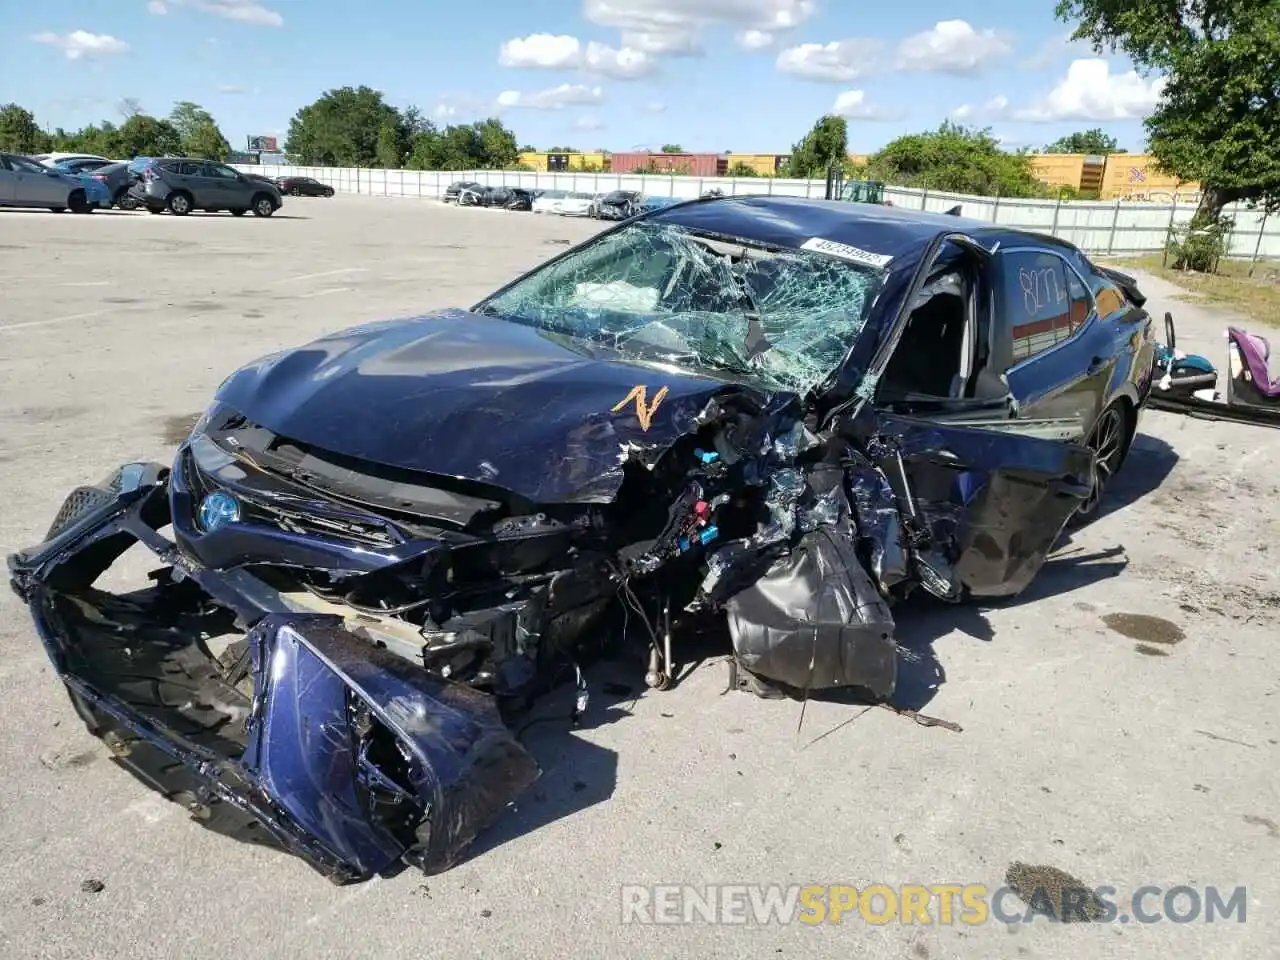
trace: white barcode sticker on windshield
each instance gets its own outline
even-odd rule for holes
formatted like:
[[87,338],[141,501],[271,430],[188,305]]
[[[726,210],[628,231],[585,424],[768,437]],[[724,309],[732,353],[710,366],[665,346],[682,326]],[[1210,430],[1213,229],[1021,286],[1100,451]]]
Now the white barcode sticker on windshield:
[[805,241],[800,248],[823,253],[843,259],[878,267],[883,267],[894,258],[887,255],[873,253],[853,246],[823,238],[815,237]]

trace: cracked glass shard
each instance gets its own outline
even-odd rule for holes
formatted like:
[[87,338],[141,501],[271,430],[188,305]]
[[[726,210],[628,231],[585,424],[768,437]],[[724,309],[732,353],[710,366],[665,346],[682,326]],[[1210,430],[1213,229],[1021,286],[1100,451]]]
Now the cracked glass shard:
[[[718,374],[771,389],[806,394],[833,375],[866,322],[868,309],[884,271],[804,250],[767,250],[744,240],[708,237],[675,225],[644,221],[619,229],[532,274],[485,304],[485,313],[617,351],[628,357]],[[797,437],[782,440],[784,450],[792,449]]]

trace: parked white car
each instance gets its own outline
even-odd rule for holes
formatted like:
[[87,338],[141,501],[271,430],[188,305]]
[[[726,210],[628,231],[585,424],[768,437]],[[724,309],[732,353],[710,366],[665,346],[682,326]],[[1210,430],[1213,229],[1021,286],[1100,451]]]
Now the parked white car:
[[534,213],[547,213],[565,216],[589,216],[596,195],[586,192],[573,192],[562,190],[546,190],[533,200],[532,209]]
[[584,192],[570,192],[560,203],[560,207],[557,212],[565,216],[576,216],[585,217],[589,216],[597,198],[595,194]]
[[89,160],[100,161],[104,164],[112,162],[107,158],[95,155],[80,153],[55,152],[51,153],[33,155],[28,158],[48,167],[53,167],[60,162],[67,161]]
[[532,213],[551,213],[558,212],[558,203],[568,196],[567,190],[544,190],[537,194],[532,203]]

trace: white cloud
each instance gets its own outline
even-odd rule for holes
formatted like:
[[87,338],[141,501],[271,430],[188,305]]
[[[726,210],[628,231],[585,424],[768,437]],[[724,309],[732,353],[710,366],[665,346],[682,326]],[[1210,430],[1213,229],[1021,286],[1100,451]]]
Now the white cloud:
[[1108,121],[1140,119],[1148,115],[1158,103],[1166,81],[1162,76],[1147,80],[1132,70],[1123,74],[1111,74],[1108,62],[1100,57],[1074,60],[1068,69],[1066,77],[1045,96],[1028,107],[1014,111],[1014,119],[1031,122],[1050,122],[1063,120]]
[[881,45],[877,40],[858,38],[853,38],[824,44],[806,43],[785,49],[778,56],[776,66],[779,71],[812,80],[840,82],[847,82],[866,76],[874,70]]
[[976,30],[965,20],[949,20],[937,22],[932,29],[909,36],[898,45],[898,69],[909,71],[969,74],[981,72],[989,63],[1007,55],[1013,47],[1007,37],[991,29]]
[[278,27],[283,25],[283,17],[277,12],[250,0],[222,0],[222,2],[206,2],[198,4],[200,8],[226,19],[257,25]]
[[634,79],[652,73],[656,66],[653,56],[638,49],[624,47],[616,49],[592,40],[587,46],[583,56],[583,67],[587,72],[617,79]]
[[591,116],[582,116],[577,119],[574,124],[575,129],[585,131],[600,130],[604,125],[603,121],[598,117]]
[[624,46],[618,50],[598,41],[591,41],[584,45],[575,37],[568,35],[534,34],[521,38],[514,38],[503,43],[499,52],[499,64],[509,67],[559,69],[580,69],[590,73],[618,79],[633,79],[650,74],[657,67],[653,57],[644,51]]
[[701,55],[700,31],[714,25],[725,25],[763,35],[782,33],[794,29],[812,16],[816,8],[816,0],[584,0],[584,16],[595,24],[620,29],[622,45],[653,55]]
[[77,30],[61,35],[46,31],[35,35],[32,39],[36,42],[57,47],[71,60],[94,58],[100,56],[121,54],[127,52],[129,48],[128,44],[110,35],[92,33],[82,30]]
[[434,115],[439,118],[444,119],[454,117],[457,112],[457,106],[442,102],[437,104],[434,110]]
[[850,119],[883,120],[891,118],[895,115],[883,109],[874,107],[867,103],[864,91],[856,89],[842,92],[836,98],[829,113]]
[[660,101],[651,101],[644,106],[645,111],[653,113],[663,113],[666,109],[666,104]]
[[776,38],[774,34],[764,31],[751,29],[739,33],[737,39],[740,46],[748,50],[760,50],[772,46]]
[[582,52],[579,40],[574,36],[540,33],[521,38],[514,38],[503,43],[499,53],[499,63],[504,66],[513,67],[565,68],[579,66]]
[[603,101],[603,91],[601,87],[588,87],[584,85],[566,83],[551,89],[535,92],[525,92],[514,90],[502,91],[497,98],[497,106],[504,108],[558,109],[571,105],[597,104]]
[[964,104],[950,111],[949,118],[958,121],[965,121],[980,118],[1002,118],[1008,113],[1009,101],[1005,95],[996,95],[980,105]]
[[219,93],[233,95],[247,93],[246,89],[242,86],[236,85],[225,84],[219,86],[217,89]]
[[152,14],[165,15],[170,8],[184,6],[204,11],[226,19],[255,25],[279,27],[283,25],[283,17],[276,11],[262,5],[254,0],[149,0],[148,9]]

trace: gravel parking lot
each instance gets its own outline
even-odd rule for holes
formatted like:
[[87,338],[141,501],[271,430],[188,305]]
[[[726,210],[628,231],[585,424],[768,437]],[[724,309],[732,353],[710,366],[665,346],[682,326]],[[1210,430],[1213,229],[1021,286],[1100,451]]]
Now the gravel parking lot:
[[[798,703],[724,694],[727,665],[710,659],[670,693],[650,693],[633,674],[634,697],[596,697],[584,729],[548,721],[527,734],[545,776],[453,872],[425,879],[414,873],[338,889],[294,859],[212,835],[118,769],[75,717],[17,597],[0,592],[0,699],[9,734],[0,740],[0,955],[7,957],[544,957],[841,956],[932,958],[1260,957],[1274,954],[1280,823],[1280,683],[1273,658],[1280,620],[1280,511],[1276,497],[1280,449],[1275,432],[1149,412],[1102,519],[1068,539],[1028,594],[994,608],[921,606],[899,610],[900,637],[917,655],[903,682],[908,705],[963,728],[925,727],[885,710],[832,702]],[[0,213],[0,544],[5,552],[39,540],[68,490],[130,459],[170,459],[181,431],[229,371],[254,357],[357,322],[472,302],[519,272],[595,231],[595,223],[416,202],[341,197],[290,200],[272,220],[210,215]],[[1065,924],[868,923],[854,910],[837,923],[756,927],[623,925],[620,884],[983,884],[994,891],[1015,862],[1059,868],[1091,886],[1114,886],[1121,914],[1140,886],[1247,887],[1247,921]],[[1173,299],[1176,289],[1144,277],[1154,314],[1174,310],[1181,347],[1222,358],[1225,316]]]

